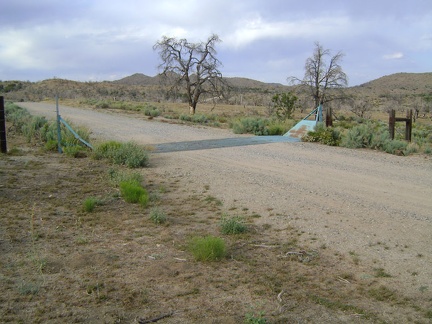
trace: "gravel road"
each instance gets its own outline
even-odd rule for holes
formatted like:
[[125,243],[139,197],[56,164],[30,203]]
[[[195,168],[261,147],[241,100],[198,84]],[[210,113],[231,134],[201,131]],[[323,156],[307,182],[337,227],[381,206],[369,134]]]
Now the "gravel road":
[[[239,204],[262,215],[256,222],[270,225],[274,229],[293,226],[315,238],[316,248],[323,245],[342,254],[355,254],[364,262],[369,262],[390,272],[402,289],[411,295],[419,294],[419,287],[427,287],[432,290],[432,163],[431,157],[419,156],[402,157],[369,150],[354,150],[307,143],[265,139],[259,140],[253,137],[233,134],[227,130],[162,123],[117,113],[60,106],[60,112],[63,118],[91,128],[93,138],[114,139],[124,141],[131,140],[144,144],[153,144],[160,150],[152,154],[151,160],[155,171],[165,177],[183,176],[189,180],[190,189],[200,190],[206,185],[210,186],[210,193],[224,202],[226,209]],[[18,103],[33,114],[44,115],[49,118],[55,118],[55,105],[42,103]],[[245,139],[247,145],[243,145],[240,139]]]

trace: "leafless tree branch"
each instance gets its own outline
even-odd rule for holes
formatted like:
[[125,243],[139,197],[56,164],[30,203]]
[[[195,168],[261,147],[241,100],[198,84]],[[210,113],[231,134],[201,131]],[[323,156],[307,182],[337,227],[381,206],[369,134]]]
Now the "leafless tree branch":
[[[317,41],[315,44],[315,49],[312,56],[307,59],[305,63],[305,74],[302,80],[296,77],[289,77],[288,80],[291,84],[297,84],[305,86],[308,88],[315,102],[315,107],[320,103],[328,102],[340,98],[340,93],[336,96],[332,94],[327,90],[332,89],[340,89],[348,85],[348,79],[342,68],[341,63],[344,56],[343,52],[338,52],[336,55],[332,56],[330,50],[324,48]],[[326,61],[326,56],[331,56],[330,61]]]
[[175,38],[163,36],[161,40],[154,45],[153,49],[158,52],[162,62],[159,67],[166,81],[170,82],[171,86],[176,89],[183,87],[186,91],[186,95],[189,103],[191,114],[195,113],[197,105],[202,94],[209,94],[214,97],[221,96],[228,85],[223,79],[219,68],[222,64],[216,57],[215,45],[220,42],[219,37],[213,33],[206,42],[195,43],[191,43],[184,39],[178,40]]

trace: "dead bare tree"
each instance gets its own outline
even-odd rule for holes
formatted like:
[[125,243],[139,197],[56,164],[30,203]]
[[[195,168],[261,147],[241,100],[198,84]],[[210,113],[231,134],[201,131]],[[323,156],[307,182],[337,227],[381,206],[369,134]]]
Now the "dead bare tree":
[[[348,85],[348,79],[341,66],[341,62],[344,55],[341,51],[332,57],[329,49],[325,49],[316,41],[313,55],[306,60],[305,67],[305,74],[302,80],[296,77],[289,77],[288,81],[293,84],[299,84],[307,87],[308,88],[315,103],[315,107],[322,103],[328,102],[336,99],[340,99],[344,98],[343,93],[335,91]],[[326,56],[330,56],[330,61],[326,61]]]
[[187,41],[187,39],[178,39],[171,37],[163,36],[161,40],[154,45],[153,49],[158,51],[162,62],[159,67],[162,71],[162,75],[169,79],[172,89],[177,88],[183,88],[186,92],[191,114],[195,114],[197,105],[201,95],[206,94],[212,98],[217,98],[222,97],[227,85],[223,78],[219,68],[222,64],[216,57],[215,45],[220,42],[219,37],[213,33],[206,42],[192,43]]

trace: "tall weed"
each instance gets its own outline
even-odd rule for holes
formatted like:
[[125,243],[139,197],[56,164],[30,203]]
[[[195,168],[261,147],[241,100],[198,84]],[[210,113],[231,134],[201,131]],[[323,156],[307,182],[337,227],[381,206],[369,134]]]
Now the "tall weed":
[[114,141],[110,141],[99,144],[96,147],[93,155],[95,159],[102,159],[104,158],[110,160],[113,164],[124,165],[130,168],[136,168],[148,166],[149,158],[148,151],[144,148],[132,142],[122,143]]
[[34,139],[41,140],[42,140],[41,131],[46,124],[48,124],[48,122],[45,117],[36,116],[32,116],[21,128],[23,134],[26,138],[29,143]]

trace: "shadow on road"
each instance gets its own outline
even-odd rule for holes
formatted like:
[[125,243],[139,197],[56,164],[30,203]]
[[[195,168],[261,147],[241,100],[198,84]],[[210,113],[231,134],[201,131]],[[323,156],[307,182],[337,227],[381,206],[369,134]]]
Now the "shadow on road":
[[166,143],[151,145],[155,147],[155,153],[165,153],[183,151],[202,150],[231,147],[242,146],[265,144],[273,143],[292,142],[299,142],[299,139],[285,136],[256,136],[254,137],[245,137],[233,138],[215,139],[205,140],[189,141]]

